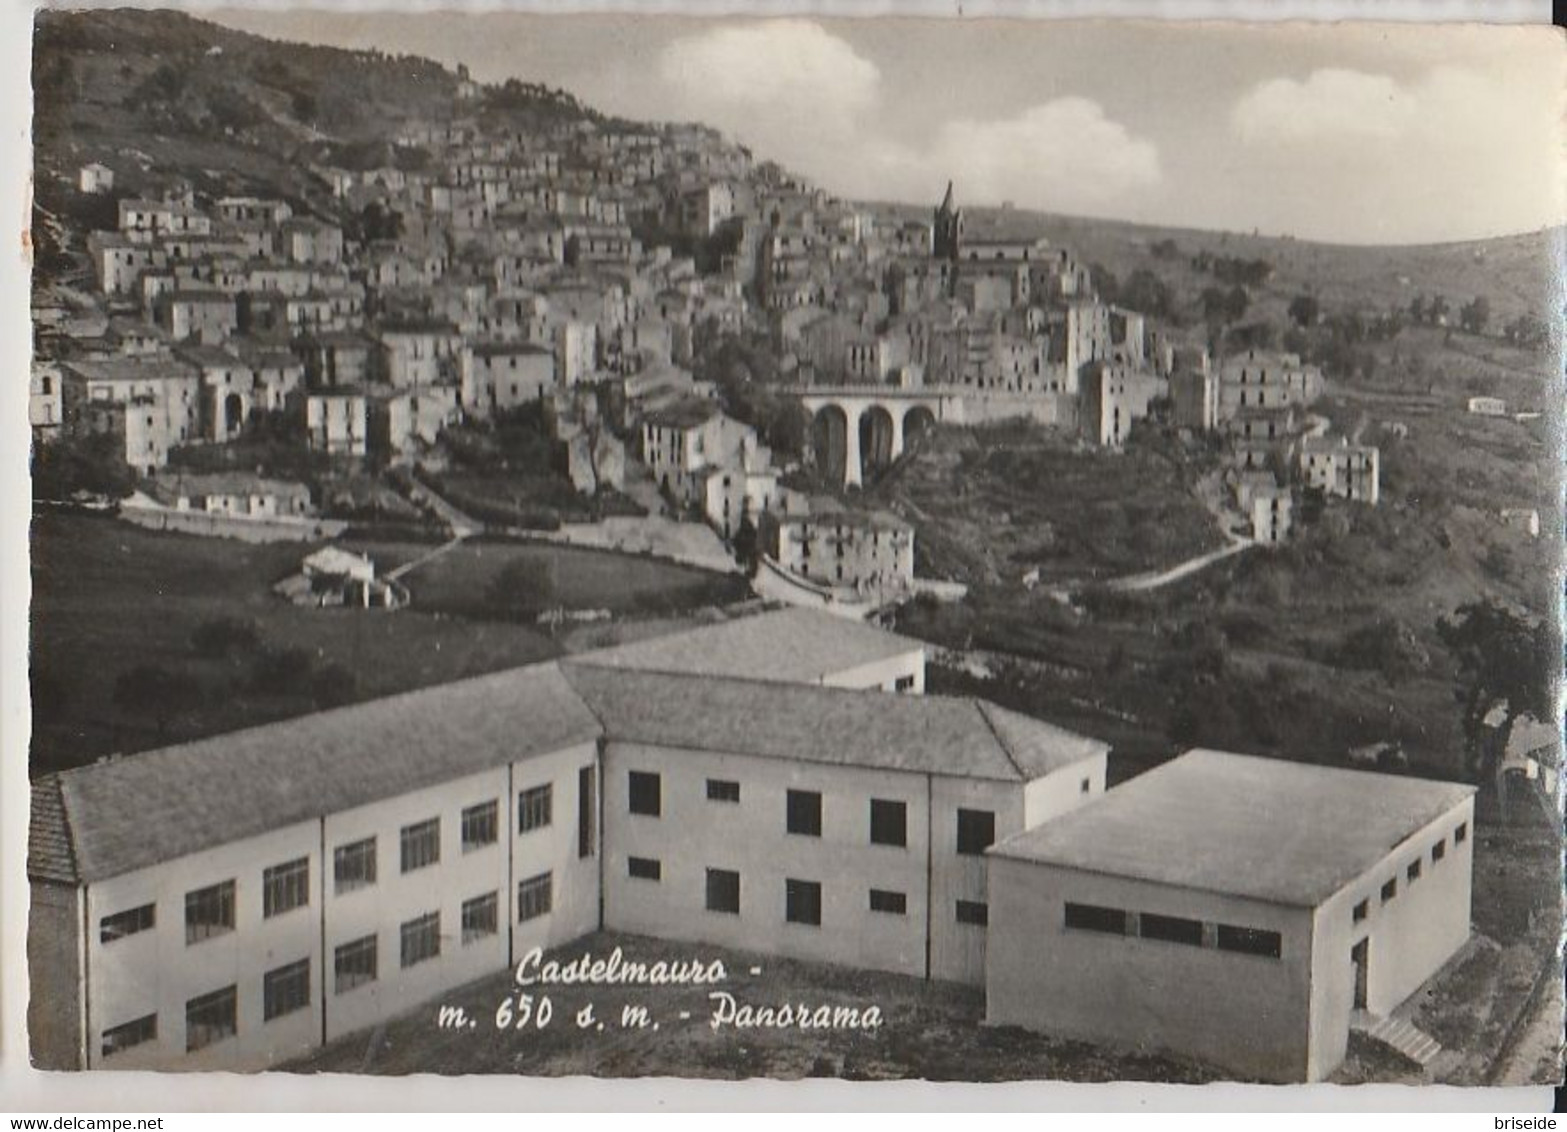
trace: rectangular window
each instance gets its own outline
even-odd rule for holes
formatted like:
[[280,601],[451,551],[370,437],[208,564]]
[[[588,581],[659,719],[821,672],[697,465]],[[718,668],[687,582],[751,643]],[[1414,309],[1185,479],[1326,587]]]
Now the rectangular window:
[[736,803],[740,802],[740,785],[737,781],[714,779],[706,779],[706,796],[708,800],[713,801]]
[[100,942],[105,944],[155,927],[155,905],[151,903],[103,917],[100,922]]
[[376,839],[371,837],[338,847],[334,851],[334,877],[336,893],[340,894],[376,884]]
[[440,916],[439,911],[428,913],[401,925],[400,934],[400,963],[403,968],[408,968],[424,961],[438,957],[440,953]]
[[1067,902],[1064,911],[1064,923],[1067,928],[1111,934],[1126,935],[1128,928],[1128,916],[1124,910]]
[[440,820],[438,817],[403,827],[400,832],[400,850],[401,872],[406,873],[438,863],[440,858]]
[[1388,902],[1395,898],[1397,894],[1397,880],[1394,878],[1387,881],[1381,888],[1381,901],[1384,903]]
[[269,918],[309,904],[309,858],[300,858],[283,864],[265,869],[263,875],[263,917]]
[[877,799],[871,799],[870,804],[870,839],[873,844],[881,844],[901,847],[906,846],[906,804],[902,802]]
[[709,911],[739,915],[740,910],[740,874],[736,871],[712,868],[707,868],[706,873],[706,907]]
[[553,801],[551,784],[546,784],[522,791],[518,797],[518,834],[550,826],[552,822]]
[[661,779],[659,774],[650,772],[630,771],[628,780],[629,808],[630,813],[657,817],[661,815]]
[[1422,869],[1422,862],[1419,858],[1409,863],[1406,869],[1406,878],[1409,883],[1413,883],[1421,877]]
[[185,911],[186,941],[188,945],[232,931],[235,925],[235,883],[231,880],[223,883],[185,894]]
[[223,989],[190,999],[186,1004],[186,1052],[192,1052],[221,1041],[235,1034],[237,1027],[237,988],[232,985]]
[[633,878],[657,881],[661,880],[661,864],[660,860],[638,857],[629,857],[628,862],[628,875]]
[[1091,793],[1092,787],[1092,782],[1091,778],[1083,778],[1080,782],[1080,794],[1085,795]]
[[983,926],[988,925],[988,905],[982,902],[959,900],[956,903],[956,922],[965,924]]
[[1467,840],[1467,823],[1462,823],[1455,828],[1453,840],[1455,846],[1462,844]]
[[914,689],[915,685],[915,677],[910,675],[895,677],[894,686],[894,691],[900,693],[908,692]]
[[334,952],[335,994],[342,994],[364,984],[375,981],[378,976],[378,939],[374,934],[338,946]]
[[786,802],[786,825],[788,833],[819,837],[821,833],[822,797],[820,792],[788,790]]
[[497,934],[498,930],[498,893],[492,892],[487,894],[467,900],[461,905],[461,938],[464,946],[483,938]]
[[310,962],[307,958],[267,972],[263,977],[263,1008],[264,1022],[306,1008],[310,1002]]
[[461,816],[461,844],[464,854],[495,843],[498,839],[498,801],[492,800],[463,809]]
[[1355,905],[1352,911],[1352,923],[1358,923],[1362,922],[1368,917],[1369,911],[1369,900],[1362,900]]
[[907,906],[906,893],[885,890],[871,889],[869,893],[869,908],[873,912],[902,915],[906,914]]
[[963,855],[981,855],[994,841],[995,817],[993,812],[959,808],[957,812],[957,853]]
[[1433,862],[1438,862],[1444,859],[1445,855],[1446,844],[1445,839],[1434,844],[1431,850],[1431,857]]
[[578,858],[587,858],[594,855],[596,838],[596,768],[590,765],[579,769],[578,792]]
[[822,891],[820,882],[791,879],[786,879],[786,918],[788,922],[818,926],[821,924]]
[[1218,949],[1273,958],[1281,957],[1282,938],[1279,932],[1220,924],[1217,927],[1216,943]]
[[1203,927],[1201,921],[1142,912],[1139,918],[1139,935],[1143,938],[1184,944],[1201,947],[1203,940]]
[[105,1030],[102,1035],[102,1057],[107,1058],[125,1050],[157,1039],[157,1014],[150,1014]]
[[552,908],[552,874],[547,872],[519,882],[518,890],[518,921],[523,922],[549,914]]

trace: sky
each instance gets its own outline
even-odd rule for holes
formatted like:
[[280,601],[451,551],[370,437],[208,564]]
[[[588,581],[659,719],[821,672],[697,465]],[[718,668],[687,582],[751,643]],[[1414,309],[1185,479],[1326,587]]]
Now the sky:
[[427,56],[491,83],[515,77],[566,89],[601,111],[639,119],[703,121],[845,198],[936,203],[950,177],[961,205],[999,205],[1186,227],[1235,230],[1345,243],[1417,243],[1476,238],[1538,229],[1567,220],[1564,162],[1567,56],[1562,35],[1549,27],[1386,24],[1243,24],[911,18],[698,19],[677,16],[365,13],[250,9],[205,13],[224,24],[272,37]]

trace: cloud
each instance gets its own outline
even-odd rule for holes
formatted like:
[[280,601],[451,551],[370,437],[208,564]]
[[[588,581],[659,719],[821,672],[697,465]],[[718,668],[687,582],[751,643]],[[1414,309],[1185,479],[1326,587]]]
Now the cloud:
[[660,55],[658,71],[663,84],[679,104],[690,108],[690,113],[738,132],[759,129],[766,134],[792,121],[796,128],[846,129],[856,117],[872,112],[878,99],[881,76],[877,66],[857,54],[849,44],[812,22],[799,20],[777,20],[760,23],[723,27],[674,41]]
[[1230,118],[1231,134],[1243,144],[1232,160],[1238,177],[1247,166],[1266,169],[1282,200],[1291,197],[1301,230],[1336,227],[1394,239],[1454,229],[1454,217],[1467,217],[1479,233],[1561,222],[1563,211],[1561,98],[1541,98],[1541,84],[1529,73],[1439,65],[1404,80],[1380,73],[1331,68],[1316,70],[1303,79],[1276,78],[1253,86],[1235,102]]

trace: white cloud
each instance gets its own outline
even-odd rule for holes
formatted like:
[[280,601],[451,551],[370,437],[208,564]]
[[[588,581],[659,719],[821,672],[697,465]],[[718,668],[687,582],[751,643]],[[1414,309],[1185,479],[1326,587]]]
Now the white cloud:
[[1389,76],[1342,69],[1324,69],[1313,72],[1305,81],[1283,78],[1263,82],[1246,93],[1233,109],[1232,122],[1240,136],[1247,141],[1297,141],[1328,136],[1393,137],[1408,129],[1418,114],[1410,93]]
[[779,20],[719,28],[672,42],[659,59],[659,75],[670,94],[691,116],[714,122],[735,132],[792,132],[803,128],[843,130],[857,117],[871,112],[877,102],[881,77],[877,66],[857,54],[849,44],[808,20]]

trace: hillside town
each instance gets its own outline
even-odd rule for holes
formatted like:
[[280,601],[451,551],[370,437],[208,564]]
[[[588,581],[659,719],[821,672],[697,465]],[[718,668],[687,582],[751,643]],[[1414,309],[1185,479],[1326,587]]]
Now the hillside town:
[[[1496,1083],[1543,1018],[1560,918],[1553,630],[1519,599],[1522,555],[1543,543],[1534,485],[1498,484],[1535,422],[1526,397],[1365,389],[1360,355],[1331,353],[1316,306],[1282,336],[1245,327],[1225,272],[1263,279],[1269,263],[1139,248],[1216,282],[1194,304],[1238,309],[1206,321],[1172,317],[1172,300],[1045,236],[1036,213],[965,204],[961,167],[917,205],[844,200],[707,125],[608,118],[544,88],[372,53],[336,53],[346,67],[414,68],[419,110],[387,115],[382,138],[335,139],[316,129],[299,94],[279,96],[296,161],[244,150],[244,171],[104,144],[42,146],[31,395],[37,593],[29,851],[32,1058],[42,1068],[679,1075]],[[543,957],[592,965],[720,955],[728,1008],[823,1002],[883,1028],[728,1046],[706,998],[648,997],[669,1030],[704,1035],[662,1053],[620,1033],[603,1060],[553,1033],[523,1053],[487,1032]],[[1433,420],[1479,429],[1457,503],[1426,482]],[[165,116],[186,82],[156,58],[135,90]],[[442,1026],[482,1018],[485,1038],[459,1051]],[[566,1019],[596,1002],[580,987],[549,992]],[[1471,561],[1418,571],[1480,529]],[[241,38],[182,48],[217,69]],[[1035,501],[1080,496],[1083,510],[1037,518]],[[240,153],[247,133],[214,119],[213,131]],[[1441,570],[1504,595],[1478,600]]]

